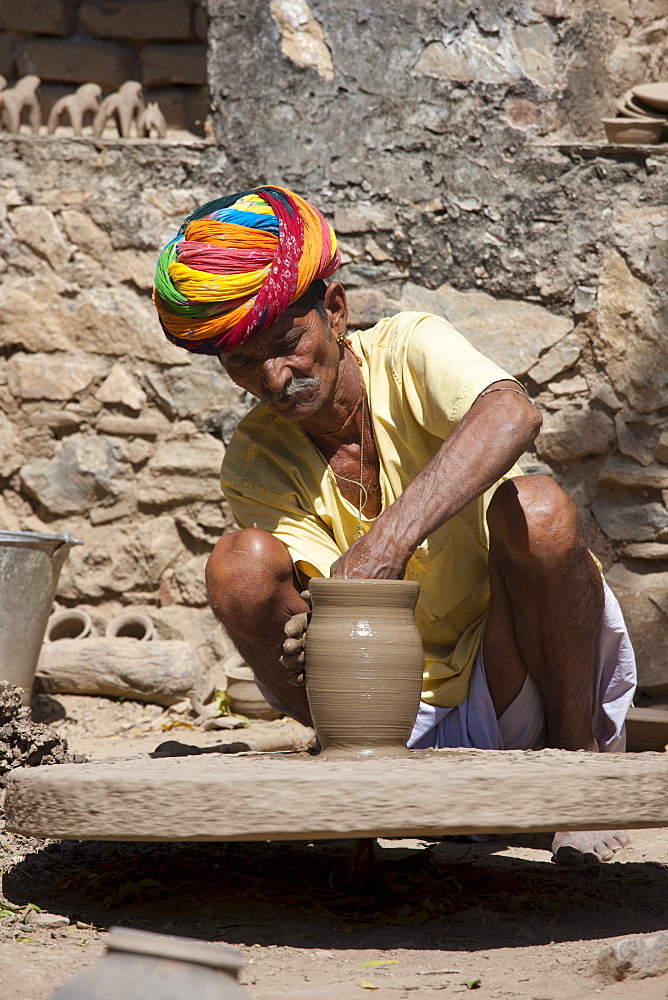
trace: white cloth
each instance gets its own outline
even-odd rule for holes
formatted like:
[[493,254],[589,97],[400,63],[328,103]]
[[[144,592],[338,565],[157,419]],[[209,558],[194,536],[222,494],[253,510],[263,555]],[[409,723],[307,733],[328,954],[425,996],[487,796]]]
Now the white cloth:
[[[537,684],[529,676],[515,699],[498,720],[487,684],[481,644],[476,657],[467,700],[455,708],[440,708],[421,702],[417,718],[408,746],[413,749],[453,747],[468,747],[482,749],[541,749],[545,744],[545,716],[542,699]],[[594,711],[593,732],[601,750],[608,752],[624,752],[626,744],[625,721],[636,688],[636,671],[635,658],[620,606],[610,588],[604,582],[605,604],[597,654],[596,696]]]

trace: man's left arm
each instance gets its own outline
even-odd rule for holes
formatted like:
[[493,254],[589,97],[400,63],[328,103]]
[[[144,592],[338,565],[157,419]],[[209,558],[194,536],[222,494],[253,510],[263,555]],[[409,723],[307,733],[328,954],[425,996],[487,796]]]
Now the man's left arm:
[[519,391],[517,382],[509,380],[491,384],[481,393],[433,458],[386,511],[381,513],[367,533],[332,565],[332,577],[401,579],[408,562],[420,543],[505,475],[536,437],[542,424],[542,417],[530,401]]

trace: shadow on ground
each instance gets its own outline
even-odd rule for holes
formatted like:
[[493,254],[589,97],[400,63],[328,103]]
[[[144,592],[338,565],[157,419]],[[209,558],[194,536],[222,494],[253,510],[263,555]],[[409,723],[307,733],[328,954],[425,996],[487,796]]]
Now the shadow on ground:
[[568,870],[546,863],[493,854],[505,845],[498,841],[481,844],[437,843],[408,848],[404,845],[376,846],[377,878],[371,894],[357,895],[346,889],[345,873],[353,841],[226,844],[63,842],[36,849],[3,876],[3,894],[14,905],[36,904],[43,909],[104,928],[116,923],[230,943],[338,948],[397,947],[475,950],[614,936],[664,928],[668,896],[668,867],[654,863],[614,863],[586,869]]

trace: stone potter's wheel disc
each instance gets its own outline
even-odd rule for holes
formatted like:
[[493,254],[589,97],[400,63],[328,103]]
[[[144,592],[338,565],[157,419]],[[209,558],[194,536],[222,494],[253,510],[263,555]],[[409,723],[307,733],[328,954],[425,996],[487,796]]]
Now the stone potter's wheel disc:
[[163,759],[139,758],[21,769],[9,775],[5,805],[8,830],[28,836],[71,839],[166,841],[229,841],[438,836],[445,834],[635,828],[668,826],[668,754],[651,753],[619,755],[549,750],[536,752],[447,750],[412,752],[410,757],[353,761],[326,761],[289,754],[230,757],[214,755]]

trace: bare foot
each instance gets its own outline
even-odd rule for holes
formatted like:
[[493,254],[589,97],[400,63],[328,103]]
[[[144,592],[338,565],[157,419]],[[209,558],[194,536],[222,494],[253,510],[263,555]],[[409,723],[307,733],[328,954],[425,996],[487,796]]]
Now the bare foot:
[[615,853],[630,843],[630,839],[627,833],[623,831],[581,831],[579,832],[559,832],[555,834],[552,844],[553,859],[557,864],[567,866],[578,866],[586,864],[594,864],[604,861],[609,861]]

